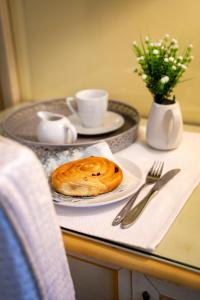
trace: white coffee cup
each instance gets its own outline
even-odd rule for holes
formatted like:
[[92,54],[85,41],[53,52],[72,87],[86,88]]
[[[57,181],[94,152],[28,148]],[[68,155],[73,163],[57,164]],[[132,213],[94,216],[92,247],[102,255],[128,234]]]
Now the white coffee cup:
[[[85,90],[82,90],[76,93],[74,97],[67,97],[66,102],[66,103],[68,107],[71,112],[78,115],[83,126],[88,127],[99,127],[103,125],[104,118],[107,110],[108,104],[108,92],[104,90],[98,89],[89,89]],[[77,106],[77,110],[73,107],[72,102],[76,102]]]

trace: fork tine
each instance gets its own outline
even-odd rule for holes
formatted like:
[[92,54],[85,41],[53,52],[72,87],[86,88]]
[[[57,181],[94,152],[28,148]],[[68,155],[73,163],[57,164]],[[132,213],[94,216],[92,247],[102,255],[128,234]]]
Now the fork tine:
[[155,172],[154,170],[154,175],[158,177],[160,177],[161,176],[164,164],[164,162],[159,162],[158,160],[156,167]]
[[157,172],[159,164],[159,161],[154,161],[152,168],[150,170],[150,175],[153,176],[157,176]]
[[149,175],[154,173],[154,172],[156,165],[157,162],[155,160],[154,162],[150,169],[148,173]]
[[162,162],[158,161],[154,161],[153,165],[152,166],[149,171],[149,175],[152,176],[160,177],[161,176],[164,165],[164,162],[160,161]]
[[159,171],[159,175],[157,176],[161,176],[163,170],[164,164],[164,162],[161,162],[160,168]]
[[155,167],[154,174],[152,175],[157,176],[158,176],[160,167],[160,163],[161,162],[157,161]]

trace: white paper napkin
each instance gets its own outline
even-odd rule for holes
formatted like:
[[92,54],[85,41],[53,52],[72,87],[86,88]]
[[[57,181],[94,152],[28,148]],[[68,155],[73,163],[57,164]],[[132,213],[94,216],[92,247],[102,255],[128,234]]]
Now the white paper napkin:
[[[180,168],[181,170],[151,201],[135,224],[131,227],[127,229],[121,229],[119,225],[114,227],[111,225],[114,218],[126,202],[124,200],[114,204],[97,207],[87,208],[77,208],[56,206],[59,225],[63,227],[93,236],[148,250],[152,252],[162,239],[191,194],[193,190],[200,181],[200,166],[199,162],[200,144],[200,134],[194,133],[184,132],[182,144],[177,149],[170,151],[163,151],[155,150],[147,146],[144,139],[144,128],[140,128],[140,139],[129,147],[117,153],[118,157],[125,158],[133,162],[146,174],[154,160],[162,160],[165,162],[164,173],[173,168]],[[136,205],[151,187],[151,186],[141,193],[136,202]],[[93,156],[98,154],[98,145],[96,145],[96,152],[93,152]],[[142,184],[144,180],[144,175],[140,183]]]

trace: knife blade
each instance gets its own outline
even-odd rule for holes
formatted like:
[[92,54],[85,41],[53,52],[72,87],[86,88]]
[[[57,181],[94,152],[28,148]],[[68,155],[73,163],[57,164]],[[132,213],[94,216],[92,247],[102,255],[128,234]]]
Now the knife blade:
[[176,175],[180,172],[180,169],[173,169],[164,174],[155,184],[144,198],[131,210],[129,212],[124,219],[121,224],[121,228],[125,229],[126,228],[130,227],[138,218],[147,205],[150,200],[156,195],[161,188],[165,185]]

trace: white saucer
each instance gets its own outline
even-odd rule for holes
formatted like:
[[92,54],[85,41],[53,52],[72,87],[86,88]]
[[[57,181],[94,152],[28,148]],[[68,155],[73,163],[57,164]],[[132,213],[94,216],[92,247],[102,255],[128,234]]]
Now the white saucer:
[[84,127],[81,123],[79,118],[77,114],[73,114],[68,117],[68,118],[71,122],[76,128],[78,133],[84,135],[97,135],[106,133],[111,132],[118,129],[119,128],[124,124],[124,117],[119,114],[111,111],[107,111],[104,119],[103,124],[101,127],[93,127],[95,128]]

